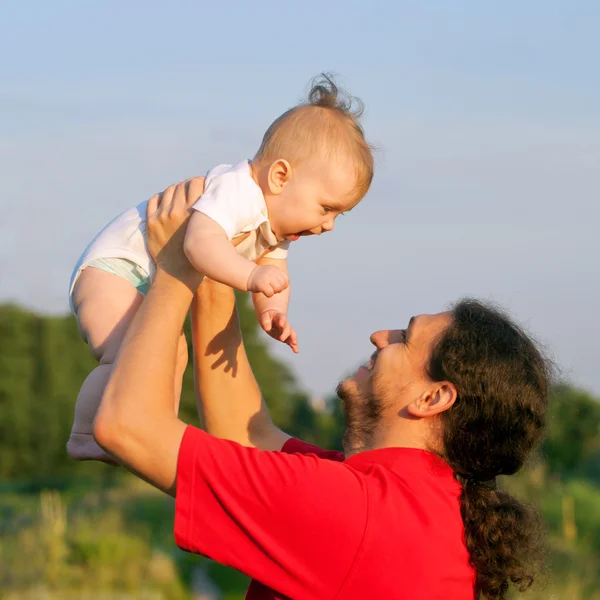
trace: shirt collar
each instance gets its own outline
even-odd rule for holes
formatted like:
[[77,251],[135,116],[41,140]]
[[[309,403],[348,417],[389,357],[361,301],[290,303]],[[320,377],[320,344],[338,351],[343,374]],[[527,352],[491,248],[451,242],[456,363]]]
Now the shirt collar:
[[454,477],[452,468],[439,456],[431,452],[422,449],[401,447],[389,447],[360,452],[349,457],[343,462],[359,470],[367,470],[374,465],[381,465],[393,471],[400,471],[404,473],[430,471],[434,476]]
[[256,195],[257,200],[260,204],[261,208],[261,213],[265,220],[259,225],[261,235],[265,240],[269,247],[273,247],[280,243],[283,240],[278,240],[271,228],[266,202],[264,196],[260,187],[254,180],[251,173],[251,159],[246,159],[235,166],[235,170],[240,170],[248,176],[248,183],[252,193]]

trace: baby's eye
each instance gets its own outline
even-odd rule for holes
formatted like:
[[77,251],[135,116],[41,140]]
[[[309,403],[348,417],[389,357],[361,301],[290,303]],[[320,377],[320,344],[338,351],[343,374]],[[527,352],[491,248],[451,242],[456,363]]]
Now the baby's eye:
[[328,213],[332,211],[333,209],[330,207],[325,206],[324,208],[323,206],[323,211],[326,213]]

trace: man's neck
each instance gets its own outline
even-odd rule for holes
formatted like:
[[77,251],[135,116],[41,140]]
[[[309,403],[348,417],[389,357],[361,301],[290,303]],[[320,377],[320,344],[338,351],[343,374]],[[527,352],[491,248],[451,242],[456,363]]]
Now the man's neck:
[[345,449],[345,454],[346,458],[356,453],[379,449],[395,447],[402,448],[412,448],[426,450],[430,450],[434,446],[432,436],[431,423],[425,419],[406,422],[405,420],[398,421],[393,425],[381,425],[372,432],[370,439],[359,445],[355,444],[350,448]]

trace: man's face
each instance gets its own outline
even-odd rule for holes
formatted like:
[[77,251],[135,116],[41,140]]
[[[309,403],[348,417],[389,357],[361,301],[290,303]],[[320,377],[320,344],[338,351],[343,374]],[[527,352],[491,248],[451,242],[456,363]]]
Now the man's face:
[[427,365],[435,342],[451,322],[451,313],[440,313],[433,315],[421,315],[412,317],[406,329],[377,331],[371,335],[370,340],[376,349],[367,363],[359,368],[354,375],[341,382],[338,388],[338,394],[344,403],[346,418],[345,450],[350,452],[368,449],[370,439],[378,425],[385,419],[396,419],[400,416],[406,416],[406,407],[421,397],[431,383],[427,370]]

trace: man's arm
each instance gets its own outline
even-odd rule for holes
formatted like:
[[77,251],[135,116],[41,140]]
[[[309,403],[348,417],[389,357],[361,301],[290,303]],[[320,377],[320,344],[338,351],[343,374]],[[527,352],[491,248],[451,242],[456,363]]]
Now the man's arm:
[[194,364],[198,409],[208,432],[218,437],[235,441],[244,445],[270,450],[280,450],[289,437],[272,423],[268,409],[252,372],[243,344],[233,290],[223,285],[207,279],[197,290],[192,307],[192,326],[194,346]]
[[128,329],[94,422],[94,436],[99,444],[131,471],[162,490],[174,495],[178,453],[186,425],[177,418],[173,411],[174,378],[179,336],[195,290],[199,285],[201,277],[190,264],[183,252],[183,241],[190,207],[203,191],[203,177],[170,188],[149,200],[147,209],[148,247],[157,264],[156,277],[147,296],[142,303]]
[[367,527],[368,511],[366,483],[364,475],[335,460],[326,460],[311,454],[276,452],[244,447],[234,442],[217,438],[189,425],[182,440],[178,462],[176,508],[174,529],[176,542],[183,549],[206,556],[220,563],[237,569],[288,598],[334,598],[346,579],[357,557]]
[[175,190],[166,190],[158,211],[156,196],[148,202],[148,247],[157,264],[156,280],[129,328],[95,421],[94,434],[101,446],[114,455],[129,469],[159,488],[176,496],[175,537],[181,548],[207,556],[241,571],[288,597],[333,598],[346,580],[362,544],[368,517],[367,495],[364,477],[345,465],[309,454],[262,451],[215,437],[179,421],[173,413],[173,384],[178,341],[182,324],[200,279],[183,254],[183,236],[188,206],[181,183]]
[[[252,298],[256,313],[259,317],[264,311],[273,310],[287,315],[290,297],[290,290],[291,286],[288,287],[270,298],[260,293],[253,293]],[[277,267],[288,274],[287,259],[282,259],[265,257],[261,257],[255,262],[259,265],[269,265]]]

